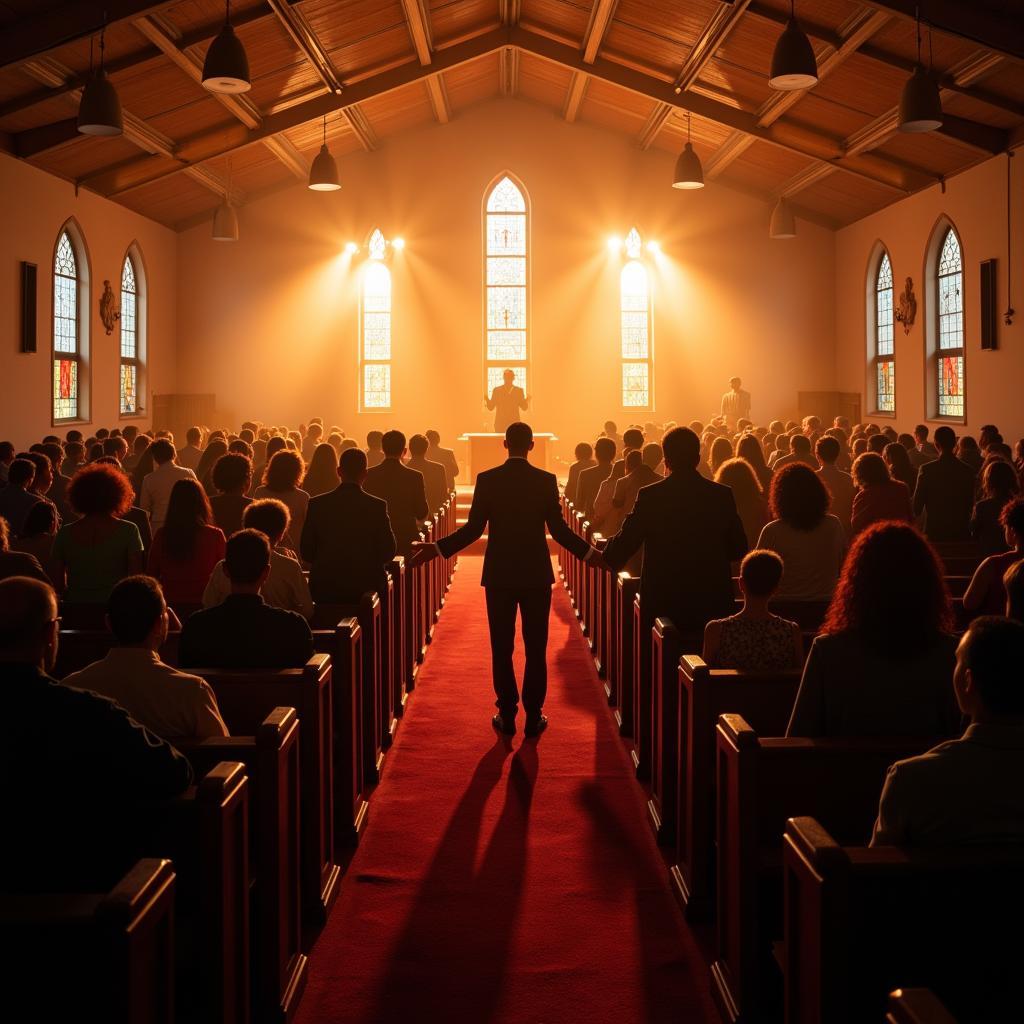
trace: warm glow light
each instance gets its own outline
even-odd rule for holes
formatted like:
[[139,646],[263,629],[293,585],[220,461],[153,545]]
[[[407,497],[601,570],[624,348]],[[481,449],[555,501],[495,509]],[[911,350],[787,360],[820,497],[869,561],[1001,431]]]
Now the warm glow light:
[[611,252],[616,253],[620,252],[623,244],[621,239],[617,236],[611,236],[608,240],[608,247]]
[[398,237],[392,240],[391,244],[394,249],[400,251],[405,248],[405,241],[402,237]]
[[652,240],[646,243],[646,248],[649,253],[653,254],[657,254],[661,252],[660,244],[656,241]]
[[358,247],[355,243],[350,241],[351,242],[347,242],[344,248],[344,252],[349,255],[355,255],[358,251]]

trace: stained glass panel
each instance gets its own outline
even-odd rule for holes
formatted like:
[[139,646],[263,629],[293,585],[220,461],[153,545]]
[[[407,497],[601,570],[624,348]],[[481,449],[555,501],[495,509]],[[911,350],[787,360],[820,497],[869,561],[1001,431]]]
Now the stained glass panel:
[[78,418],[78,365],[77,360],[56,358],[53,362],[53,417],[55,421]]
[[53,347],[56,352],[73,353],[78,350],[78,284],[76,278],[54,273],[54,302]]
[[55,273],[66,277],[77,278],[77,265],[73,246],[66,230],[59,238],[55,255],[55,264],[54,269]]
[[622,366],[622,403],[624,407],[646,407],[650,404],[649,399],[649,367],[647,362],[624,362]]
[[487,281],[489,285],[508,286],[526,286],[526,259],[514,257],[487,257]]
[[876,403],[878,412],[895,412],[894,370],[894,363],[890,360],[880,360],[877,364],[877,384]]
[[488,198],[487,209],[488,213],[499,212],[513,212],[526,213],[525,199],[521,191],[510,178],[506,176],[494,186]]
[[894,349],[893,288],[891,266],[888,254],[884,254],[879,268],[876,286],[876,355],[893,355]]
[[390,365],[386,363],[366,364],[363,369],[363,407],[373,409],[389,409],[391,404],[391,390]]
[[526,256],[526,215],[499,215],[488,214],[487,219],[487,255]]
[[487,313],[488,328],[503,330],[526,330],[526,300],[525,287],[489,287],[487,291],[488,308]]
[[386,252],[387,243],[380,229],[375,229],[371,235],[369,243],[369,254],[371,259],[379,261],[384,259]]
[[487,340],[487,361],[508,362],[526,361],[526,335],[525,331],[488,331]]
[[122,275],[121,296],[121,358],[134,359],[137,355],[137,298],[135,284],[135,278],[130,259],[126,258]]
[[625,240],[625,249],[628,256],[631,260],[637,260],[641,256],[643,247],[641,236],[635,227],[630,230]]
[[503,376],[506,369],[512,369],[514,373],[514,384],[523,389],[524,393],[528,394],[526,383],[526,367],[522,366],[509,367],[505,366],[488,366],[487,371],[487,392],[489,396],[495,387],[503,386]]
[[137,412],[137,395],[136,391],[137,375],[137,366],[132,363],[121,363],[120,393],[120,412],[124,415],[130,415]]
[[939,360],[938,391],[938,412],[940,416],[963,417],[964,411],[963,372],[964,366],[963,356],[954,355],[952,356],[942,356]]

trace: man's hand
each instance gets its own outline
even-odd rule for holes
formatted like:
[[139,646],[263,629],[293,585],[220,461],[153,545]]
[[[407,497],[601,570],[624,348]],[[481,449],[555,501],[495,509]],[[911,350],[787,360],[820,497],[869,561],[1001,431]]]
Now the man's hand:
[[411,553],[406,562],[407,568],[412,569],[427,563],[440,556],[440,551],[435,543],[427,542],[413,542],[411,546]]
[[588,566],[610,572],[613,571],[605,560],[603,553],[595,547],[592,547],[584,558],[584,562]]

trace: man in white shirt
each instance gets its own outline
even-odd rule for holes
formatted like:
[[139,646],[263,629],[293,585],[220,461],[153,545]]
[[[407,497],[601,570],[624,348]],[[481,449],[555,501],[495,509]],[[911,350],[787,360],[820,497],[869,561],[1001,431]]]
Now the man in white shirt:
[[149,449],[153,452],[154,470],[145,476],[142,483],[139,501],[140,507],[150,515],[152,530],[154,536],[164,523],[171,492],[175,483],[182,479],[196,479],[194,471],[176,464],[176,451],[173,443],[166,439],[162,438],[153,442]]
[[975,618],[959,644],[953,679],[954,692],[960,709],[971,721],[961,738],[943,743],[924,754],[892,765],[885,780],[871,846],[896,845],[904,846],[1015,843],[1024,842],[1024,789],[1020,782],[1024,768],[1024,683],[1021,678],[1021,666],[1024,662],[1024,624],[997,617]]
[[198,427],[194,426],[188,429],[186,436],[186,446],[177,453],[176,461],[178,465],[194,472],[198,467],[202,454],[201,444],[202,434]]
[[494,433],[503,433],[510,424],[520,419],[519,412],[528,408],[531,397],[524,394],[523,389],[515,385],[515,373],[510,369],[506,369],[503,374],[503,384],[495,387],[488,398],[485,394],[486,408],[495,412]]
[[748,418],[750,414],[751,400],[750,393],[741,389],[741,380],[738,376],[730,379],[730,389],[722,396],[721,407],[721,415],[725,417],[729,429],[735,431],[739,420],[743,418]]
[[[307,621],[312,619],[314,604],[308,583],[297,559],[276,549],[290,526],[290,517],[287,505],[276,499],[263,499],[252,502],[244,509],[241,528],[258,530],[266,536],[271,548],[269,574],[261,589],[261,594],[266,604],[301,614]],[[207,608],[222,604],[233,591],[223,560],[215,566],[203,595],[203,606]]]
[[95,693],[113,700],[154,733],[172,743],[229,735],[212,689],[202,678],[181,672],[163,663],[157,653],[167,638],[168,612],[159,583],[149,576],[133,576],[120,581],[112,590],[108,603],[107,622],[118,644],[104,658],[66,677],[63,682],[66,686]]

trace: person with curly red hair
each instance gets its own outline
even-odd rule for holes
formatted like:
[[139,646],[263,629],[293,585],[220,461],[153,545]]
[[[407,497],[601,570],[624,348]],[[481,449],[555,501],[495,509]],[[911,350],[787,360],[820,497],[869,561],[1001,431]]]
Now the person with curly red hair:
[[820,634],[812,644],[787,731],[788,736],[819,737],[840,736],[901,736],[950,737],[960,732],[960,717],[949,684],[955,661],[956,645],[950,601],[937,555],[921,534],[910,524],[884,521],[864,529],[852,544]]
[[66,604],[104,606],[115,584],[127,576],[141,573],[143,568],[143,544],[137,526],[121,518],[133,505],[133,488],[124,473],[109,464],[95,463],[80,469],[72,479],[68,491],[68,500],[72,508],[81,518],[62,527],[55,538],[53,549],[54,570],[57,577],[54,581]]

